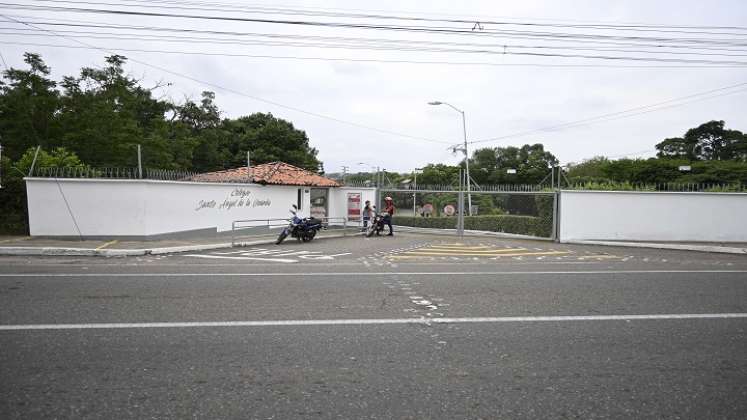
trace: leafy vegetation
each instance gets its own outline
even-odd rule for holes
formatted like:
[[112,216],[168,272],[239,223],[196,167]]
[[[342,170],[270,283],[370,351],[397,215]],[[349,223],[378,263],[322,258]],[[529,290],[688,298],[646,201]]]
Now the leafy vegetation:
[[125,72],[126,57],[116,55],[106,57],[103,68],[83,67],[76,76],[65,76],[58,82],[51,79],[51,70],[38,54],[26,53],[23,58],[28,68],[6,70],[0,83],[0,140],[3,146],[3,187],[0,191],[0,206],[3,216],[0,231],[21,233],[26,230],[25,194],[22,177],[27,171],[36,147],[42,146],[36,167],[87,165],[91,167],[137,167],[137,146],[141,145],[143,167],[201,172],[225,169],[245,165],[247,151],[251,152],[253,164],[279,160],[313,171],[320,171],[321,164],[305,132],[294,127],[291,123],[268,114],[258,113],[233,119],[222,118],[213,92],[203,92],[200,102],[188,100],[178,104],[161,98]]

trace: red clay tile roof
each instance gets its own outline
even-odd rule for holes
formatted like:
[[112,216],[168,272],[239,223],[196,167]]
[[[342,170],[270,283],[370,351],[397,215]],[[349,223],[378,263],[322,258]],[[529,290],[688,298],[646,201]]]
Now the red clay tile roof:
[[244,183],[248,181],[251,174],[252,182],[262,184],[308,186],[327,187],[340,187],[339,183],[333,180],[283,162],[272,162],[264,164],[252,166],[249,175],[246,167],[206,173],[196,175],[190,178],[191,181],[206,182],[240,182]]

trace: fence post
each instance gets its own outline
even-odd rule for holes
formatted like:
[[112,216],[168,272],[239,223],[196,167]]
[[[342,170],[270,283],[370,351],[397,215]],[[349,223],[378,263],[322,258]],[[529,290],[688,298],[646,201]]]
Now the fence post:
[[139,143],[137,146],[138,170],[138,178],[141,179],[142,179],[142,169],[141,150],[141,146]]
[[235,247],[235,221],[232,221],[231,240],[231,246],[232,248]]
[[37,146],[34,156],[31,166],[29,170],[28,176],[31,177],[33,176],[33,173],[38,155],[40,150],[40,146]]
[[559,218],[559,214],[558,210],[559,210],[558,202],[560,194],[559,190],[553,191],[553,209],[552,218],[553,216],[552,225],[552,232],[551,239],[555,242],[559,242],[558,227]]

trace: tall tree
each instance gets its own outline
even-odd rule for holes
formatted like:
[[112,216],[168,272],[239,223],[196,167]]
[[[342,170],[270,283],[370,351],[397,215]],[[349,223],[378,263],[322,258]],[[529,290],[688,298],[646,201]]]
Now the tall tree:
[[725,122],[714,120],[688,130],[683,137],[669,138],[656,145],[658,151],[657,156],[661,158],[668,158],[685,159],[690,161],[703,160],[732,160],[747,161],[747,135],[737,130],[725,129]]
[[222,127],[230,136],[229,150],[230,154],[229,166],[233,167],[245,165],[246,161],[246,152],[250,151],[252,162],[263,163],[274,161],[282,161],[315,172],[319,171],[320,162],[317,158],[318,151],[309,145],[309,139],[304,131],[296,129],[293,124],[285,120],[276,118],[271,114],[256,113],[233,120],[224,120]]
[[139,143],[143,148],[143,165],[162,168],[183,168],[191,163],[191,147],[181,143],[182,138],[167,140],[169,128],[164,114],[171,108],[171,104],[153,98],[150,91],[140,86],[138,81],[126,75],[123,67],[126,62],[126,57],[115,55],[106,57],[107,66],[103,69],[83,68],[79,77],[64,77],[62,84],[64,91],[59,119],[64,133],[61,143],[78,154],[85,163],[95,166],[134,166],[137,161],[136,147]]
[[[558,164],[558,159],[551,153],[545,150],[543,144],[525,144],[519,148],[511,146],[494,148],[486,148],[475,150],[470,161],[471,176],[479,183],[495,184],[512,183],[524,183],[531,184],[540,182],[550,173],[548,168]],[[517,174],[508,174],[507,169],[515,169]]]
[[56,83],[49,78],[50,69],[38,54],[24,53],[24,62],[30,67],[25,70],[11,68],[3,73],[4,80],[0,81],[0,134],[4,148],[5,155],[12,160],[17,160],[30,147],[40,146],[47,147],[59,144],[59,129],[56,123],[55,116],[60,104],[60,96],[56,88]]

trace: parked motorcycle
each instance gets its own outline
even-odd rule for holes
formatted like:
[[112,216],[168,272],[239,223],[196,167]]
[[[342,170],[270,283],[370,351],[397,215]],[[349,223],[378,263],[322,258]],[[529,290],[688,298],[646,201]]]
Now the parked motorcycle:
[[366,237],[372,237],[375,233],[378,237],[382,231],[383,233],[385,226],[385,219],[388,215],[388,213],[384,212],[382,213],[375,213],[374,218],[371,220],[366,232]]
[[281,231],[276,241],[276,244],[280,244],[289,236],[293,237],[300,241],[306,242],[310,241],[314,238],[318,231],[322,229],[323,225],[321,220],[312,217],[310,218],[300,218],[297,214],[297,206],[293,204],[293,209],[290,210],[291,214],[293,215],[288,226]]

